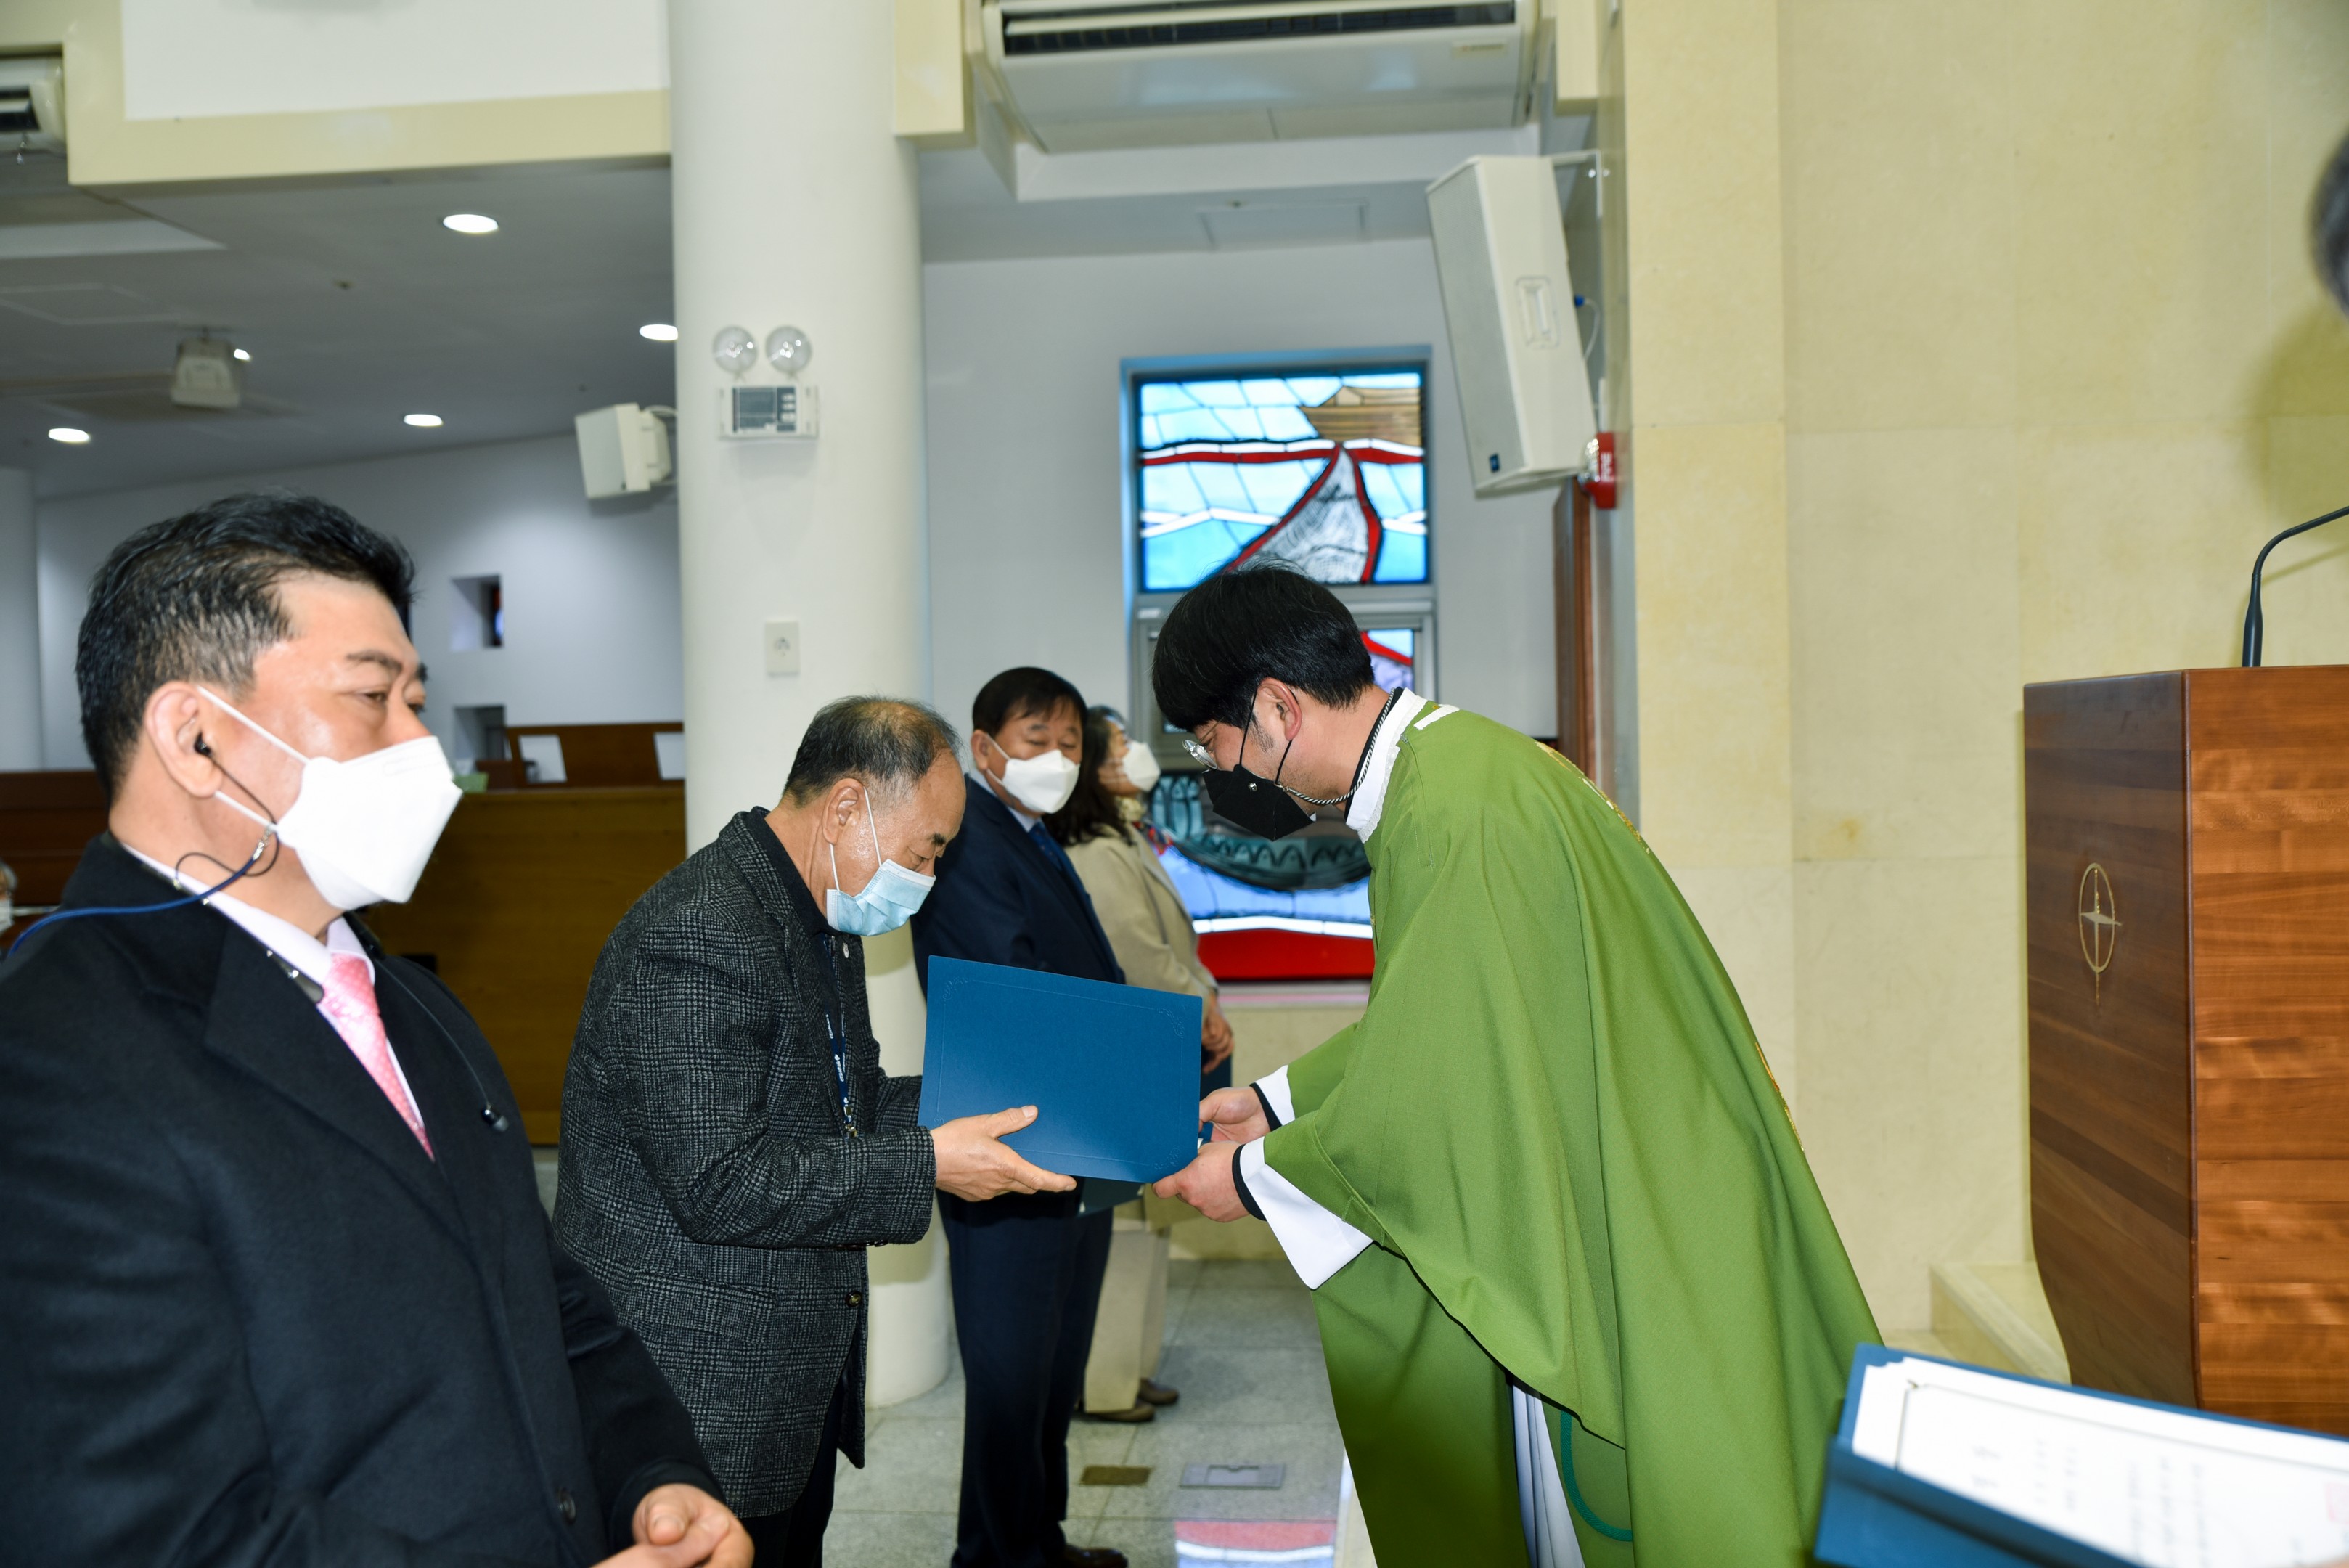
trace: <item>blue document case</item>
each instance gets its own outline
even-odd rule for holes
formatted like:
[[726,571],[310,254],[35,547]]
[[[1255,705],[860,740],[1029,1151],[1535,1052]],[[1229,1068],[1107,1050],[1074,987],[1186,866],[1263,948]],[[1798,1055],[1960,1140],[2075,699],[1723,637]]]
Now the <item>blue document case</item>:
[[920,1119],[925,1127],[1030,1104],[1039,1107],[1035,1124],[1004,1140],[1030,1161],[1058,1173],[1132,1182],[1154,1181],[1186,1166],[1197,1149],[1202,1003],[1196,997],[937,956],[927,968],[927,1017]]
[[[1839,1428],[1828,1449],[1826,1486],[1814,1553],[1818,1562],[1844,1568],[2133,1568],[2133,1562],[1864,1458],[1854,1450],[1854,1437],[1866,1373],[1872,1367],[1909,1360],[1940,1360],[1864,1344],[1856,1351]],[[2219,1427],[2284,1428],[2091,1390],[2068,1387],[2064,1391],[2120,1405],[2177,1412]],[[1961,1363],[1944,1362],[1983,1376],[2044,1386],[2053,1385]]]
[[1870,1367],[1913,1358],[1907,1353],[1863,1344],[1855,1354],[1839,1429],[1829,1448],[1826,1487],[1814,1554],[1822,1563],[1856,1568],[2131,1568],[2127,1561],[1971,1501],[1857,1455],[1852,1444],[1865,1374]]

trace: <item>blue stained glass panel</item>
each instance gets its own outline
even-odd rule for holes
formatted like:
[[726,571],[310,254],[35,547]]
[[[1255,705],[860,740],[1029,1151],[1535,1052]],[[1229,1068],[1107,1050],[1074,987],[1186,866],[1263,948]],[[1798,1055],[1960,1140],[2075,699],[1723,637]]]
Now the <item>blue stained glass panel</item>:
[[1392,520],[1413,509],[1404,504],[1402,493],[1394,477],[1394,470],[1402,465],[1366,462],[1361,465],[1361,484],[1365,496],[1382,519]]
[[1188,588],[1222,568],[1263,531],[1262,526],[1211,520],[1143,540],[1143,590],[1163,591]]
[[[1142,463],[1137,488],[1143,589],[1154,592],[1185,589],[1233,565],[1242,551],[1258,544],[1263,563],[1288,563],[1332,583],[1425,581],[1428,556],[1423,533],[1402,542],[1390,527],[1372,556],[1370,536],[1375,521],[1424,514],[1423,464],[1361,462],[1360,500],[1345,486],[1301,509],[1299,504],[1345,451],[1416,452],[1423,444],[1423,373],[1414,369],[1348,372],[1143,381],[1136,386],[1134,435],[1140,454],[1184,449],[1170,461]],[[1294,461],[1243,462],[1243,456],[1262,455],[1267,442],[1295,446]]]
[[1390,530],[1384,534],[1373,580],[1381,583],[1416,583],[1427,580],[1427,536]]
[[1142,508],[1146,512],[1188,514],[1206,509],[1206,504],[1196,481],[1196,466],[1188,464],[1164,464],[1146,467],[1142,471]]

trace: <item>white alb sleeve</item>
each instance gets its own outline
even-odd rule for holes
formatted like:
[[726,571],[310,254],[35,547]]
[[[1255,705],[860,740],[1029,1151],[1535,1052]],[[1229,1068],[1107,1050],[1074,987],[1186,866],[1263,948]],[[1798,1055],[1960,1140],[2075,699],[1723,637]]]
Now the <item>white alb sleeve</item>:
[[1288,1080],[1288,1068],[1285,1064],[1274,1073],[1256,1081],[1252,1086],[1265,1098],[1278,1125],[1286,1125],[1296,1118],[1293,1097]]
[[1369,1236],[1321,1206],[1268,1164],[1259,1139],[1243,1145],[1237,1157],[1242,1179],[1299,1277],[1309,1289],[1316,1289],[1371,1243]]

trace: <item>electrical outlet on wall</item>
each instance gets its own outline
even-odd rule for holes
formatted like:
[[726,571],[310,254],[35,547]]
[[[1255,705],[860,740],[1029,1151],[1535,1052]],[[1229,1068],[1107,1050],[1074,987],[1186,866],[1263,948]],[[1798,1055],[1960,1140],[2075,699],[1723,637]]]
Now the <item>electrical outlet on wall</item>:
[[766,669],[770,675],[797,675],[801,669],[800,623],[795,619],[770,619],[764,623],[764,640]]

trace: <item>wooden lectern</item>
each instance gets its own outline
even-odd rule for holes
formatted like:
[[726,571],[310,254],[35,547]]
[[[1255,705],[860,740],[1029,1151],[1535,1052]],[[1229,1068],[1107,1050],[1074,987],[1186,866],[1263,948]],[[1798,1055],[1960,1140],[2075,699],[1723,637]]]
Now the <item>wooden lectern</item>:
[[2208,670],[2031,686],[2024,700],[2031,1162],[2033,1230],[2040,1273],[2078,1384],[2271,1421],[2349,1434],[2349,667]]

